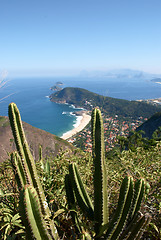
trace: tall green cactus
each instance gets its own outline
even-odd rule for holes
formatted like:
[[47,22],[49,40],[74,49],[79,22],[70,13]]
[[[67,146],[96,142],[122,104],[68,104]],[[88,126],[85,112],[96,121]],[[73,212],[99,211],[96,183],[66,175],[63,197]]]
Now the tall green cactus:
[[100,110],[96,108],[95,108],[92,113],[92,119],[91,123],[92,127],[92,148],[94,167],[94,210],[95,228],[96,234],[99,234],[100,229],[105,225],[107,225],[109,220],[108,205],[107,181],[107,176],[105,162],[105,158],[104,139],[104,135],[103,122]]
[[[25,134],[23,128],[20,114],[18,109],[15,103],[11,103],[10,105],[9,103],[9,118],[12,131],[16,145],[18,153],[12,153],[11,158],[13,166],[15,170],[16,178],[19,188],[19,189],[24,188],[28,185],[29,185],[34,188],[37,193],[40,204],[40,210],[38,205],[37,207],[41,213],[43,218],[49,223],[47,223],[50,227],[49,231],[53,239],[59,239],[59,238],[56,227],[55,226],[53,220],[50,219],[51,215],[45,196],[43,189],[38,177],[34,160],[30,151]],[[23,216],[22,214],[23,221],[26,222]],[[22,204],[20,204],[21,208]],[[31,203],[28,204],[32,204],[32,201]],[[25,229],[28,230],[28,228]],[[38,239],[40,238],[35,238]]]
[[34,187],[26,185],[24,189],[24,190],[21,191],[20,198],[20,212],[23,219],[23,221],[27,231],[26,230],[26,235],[27,239],[42,239],[51,240],[52,238],[49,233],[47,229],[47,225],[44,220],[42,216],[43,216],[41,212],[40,203],[38,195],[36,190]]
[[109,221],[108,199],[107,184],[107,175],[105,163],[104,143],[103,122],[100,110],[95,108],[92,113],[92,137],[93,153],[94,175],[94,207],[83,184],[76,165],[73,163],[69,165],[69,171],[68,180],[66,183],[67,198],[69,207],[77,200],[78,205],[94,224],[95,233],[92,237],[96,239],[108,239],[106,240],[127,239],[129,240],[134,239],[140,239],[144,229],[150,220],[149,215],[139,217],[138,213],[140,208],[141,202],[143,198],[144,192],[144,186],[145,184],[143,179],[139,179],[134,184],[133,178],[129,176],[125,177],[122,182],[120,190],[119,198],[116,210],[112,219]]

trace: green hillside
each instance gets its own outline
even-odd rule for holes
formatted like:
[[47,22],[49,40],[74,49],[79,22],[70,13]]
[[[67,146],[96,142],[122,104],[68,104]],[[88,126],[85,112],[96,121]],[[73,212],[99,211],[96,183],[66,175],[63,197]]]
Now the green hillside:
[[146,133],[142,135],[144,136],[142,137],[146,137],[150,139],[152,138],[152,135],[156,129],[157,130],[161,125],[161,112],[159,112],[155,114],[146,121],[139,127],[135,130],[138,131],[142,130]]
[[111,115],[116,115],[127,117],[138,117],[140,116],[145,117],[149,117],[156,113],[157,112],[161,111],[161,106],[153,106],[153,105],[142,102],[135,101],[131,101],[102,96],[84,89],[78,88],[67,87],[62,90],[52,94],[50,97],[53,102],[73,104],[78,107],[83,107],[89,110],[92,110],[92,108],[97,106],[102,110],[100,111],[105,112]]

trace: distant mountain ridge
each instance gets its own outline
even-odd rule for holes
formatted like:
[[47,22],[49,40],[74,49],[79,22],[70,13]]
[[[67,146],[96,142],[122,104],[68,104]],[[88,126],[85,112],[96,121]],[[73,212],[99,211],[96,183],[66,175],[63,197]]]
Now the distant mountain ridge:
[[114,69],[112,70],[102,71],[96,70],[98,71],[91,71],[83,70],[80,72],[80,76],[83,77],[93,77],[110,78],[118,78],[135,79],[149,79],[161,77],[161,74],[153,74],[138,70],[126,69]]
[[127,117],[140,117],[140,116],[149,118],[150,117],[157,112],[161,111],[161,106],[153,106],[153,105],[142,102],[136,101],[130,101],[126,100],[107,97],[91,92],[85,89],[80,88],[76,88],[69,87],[62,89],[62,90],[52,94],[51,95],[50,97],[51,101],[59,103],[66,103],[75,105],[77,107],[82,107],[89,110],[92,110],[92,108],[98,106],[101,110],[102,111],[106,112],[112,115],[117,115]]

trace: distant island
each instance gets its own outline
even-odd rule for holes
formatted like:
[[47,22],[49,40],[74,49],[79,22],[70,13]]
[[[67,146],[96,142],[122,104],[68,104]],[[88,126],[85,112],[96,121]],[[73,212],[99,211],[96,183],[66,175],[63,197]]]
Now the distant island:
[[55,85],[50,88],[50,89],[54,91],[58,91],[62,90],[62,88],[56,85]]
[[56,84],[50,88],[51,90],[55,91],[59,91],[63,89],[62,87],[59,87],[63,85],[63,83],[61,82],[56,82]]
[[157,112],[161,111],[161,106],[154,105],[143,102],[135,101],[131,101],[103,96],[100,95],[89,91],[85,89],[79,88],[67,87],[50,95],[50,100],[54,102],[64,104],[69,103],[67,104],[72,104],[76,107],[81,107],[90,110],[97,106],[101,109],[102,112],[107,113],[113,116],[117,115],[125,117],[150,117]]
[[55,83],[57,84],[55,85],[63,85],[63,83],[59,81]]

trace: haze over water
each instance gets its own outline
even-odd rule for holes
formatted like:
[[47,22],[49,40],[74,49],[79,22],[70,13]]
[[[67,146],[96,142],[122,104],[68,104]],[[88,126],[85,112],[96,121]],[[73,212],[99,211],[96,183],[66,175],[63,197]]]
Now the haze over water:
[[51,102],[48,96],[54,92],[49,89],[58,81],[60,81],[64,84],[63,87],[80,87],[102,95],[117,98],[131,100],[146,99],[150,99],[157,98],[161,97],[161,84],[154,83],[149,80],[133,79],[126,79],[84,78],[73,78],[64,78],[66,77],[58,78],[47,78],[20,78],[14,79],[7,84],[4,88],[0,90],[0,99],[5,96],[10,95],[9,97],[3,100],[0,104],[0,115],[3,116],[8,115],[8,104],[11,102],[15,102],[19,109],[21,114],[22,120],[34,126],[47,131],[54,134],[58,136],[62,136],[62,134],[72,129],[74,124],[77,124],[77,117],[72,115],[72,113],[74,110],[72,106],[63,104],[58,104]]

